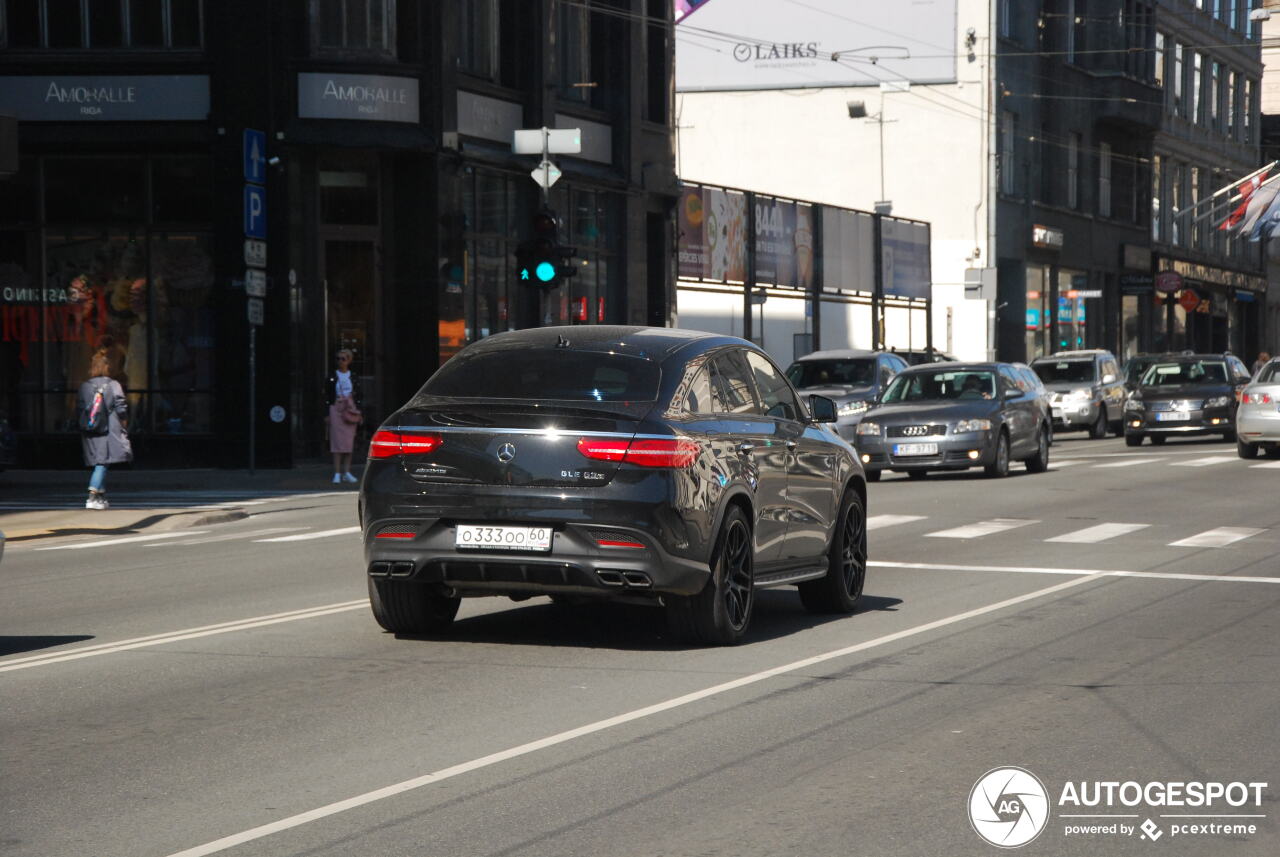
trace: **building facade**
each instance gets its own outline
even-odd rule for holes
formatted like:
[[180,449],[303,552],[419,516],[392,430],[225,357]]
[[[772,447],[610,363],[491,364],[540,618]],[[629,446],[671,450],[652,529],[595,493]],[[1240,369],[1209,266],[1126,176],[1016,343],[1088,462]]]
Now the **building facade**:
[[[1254,352],[1261,342],[1267,290],[1260,245],[1218,231],[1204,199],[1260,167],[1258,95],[1262,73],[1258,29],[1247,0],[946,0],[885,5],[852,17],[830,0],[804,4],[811,15],[753,30],[754,12],[732,27],[712,13],[724,0],[708,0],[677,25],[677,127],[681,177],[868,210],[888,201],[894,211],[932,223],[932,337],[936,346],[965,358],[1025,360],[1066,348],[1103,347],[1122,355],[1169,348]],[[685,76],[685,55],[732,57],[740,63],[739,86],[718,88]],[[768,4],[743,0],[763,15]]]
[[[109,348],[131,394],[131,430],[140,464],[245,466],[252,426],[257,464],[276,467],[327,453],[323,383],[339,347],[353,350],[371,424],[394,409],[463,344],[503,330],[548,324],[667,323],[673,292],[675,176],[671,115],[672,51],[670,4],[653,0],[461,0],[444,4],[419,0],[160,0],[111,3],[9,0],[0,6],[0,112],[18,117],[19,170],[0,184],[0,407],[18,432],[23,466],[78,465],[72,398],[95,347]],[[516,249],[545,205],[559,217],[559,244],[574,247],[573,275],[548,292],[516,279]],[[581,129],[581,152],[551,156],[561,173],[546,197],[530,175],[540,156],[512,154],[512,131],[543,127]]]

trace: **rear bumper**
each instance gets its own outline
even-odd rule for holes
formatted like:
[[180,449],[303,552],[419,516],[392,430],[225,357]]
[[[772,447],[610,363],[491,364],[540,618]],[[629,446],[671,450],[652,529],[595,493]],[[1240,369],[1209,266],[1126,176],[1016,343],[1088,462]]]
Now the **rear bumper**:
[[1274,441],[1280,441],[1280,409],[1264,414],[1248,411],[1242,408],[1237,417],[1237,430],[1239,436],[1251,442]]

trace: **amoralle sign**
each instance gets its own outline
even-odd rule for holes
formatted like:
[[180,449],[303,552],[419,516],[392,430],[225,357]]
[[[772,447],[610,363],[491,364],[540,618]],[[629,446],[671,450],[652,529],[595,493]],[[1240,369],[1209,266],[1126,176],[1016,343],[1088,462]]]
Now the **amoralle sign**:
[[42,75],[38,76],[0,76],[0,114],[14,115],[21,121],[152,121],[158,120],[205,121],[210,111],[209,76],[199,75],[71,76]]
[[318,118],[417,123],[419,119],[419,81],[414,78],[353,74],[299,73],[298,78],[298,117],[303,118]]

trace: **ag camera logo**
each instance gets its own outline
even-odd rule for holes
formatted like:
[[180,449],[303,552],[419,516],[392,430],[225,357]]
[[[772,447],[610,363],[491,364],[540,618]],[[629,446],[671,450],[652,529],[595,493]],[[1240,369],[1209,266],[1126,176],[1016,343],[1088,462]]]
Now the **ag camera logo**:
[[1017,767],[1000,767],[987,772],[974,785],[969,797],[968,812],[972,827],[981,838],[992,845],[1003,848],[1017,848],[1034,840],[1046,828],[1049,817],[1049,800],[1047,791],[1040,779],[1027,770]]

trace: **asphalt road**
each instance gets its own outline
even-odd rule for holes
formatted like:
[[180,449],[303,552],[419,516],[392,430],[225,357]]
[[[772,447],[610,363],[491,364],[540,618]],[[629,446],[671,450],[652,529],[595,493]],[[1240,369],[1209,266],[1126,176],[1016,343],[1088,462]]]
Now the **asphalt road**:
[[[0,854],[45,857],[356,855],[469,857],[473,855],[978,855],[999,853],[977,831],[1003,837],[1043,828],[1022,853],[1038,855],[1277,855],[1280,716],[1280,460],[1242,461],[1222,442],[1189,441],[1136,449],[1068,434],[1054,446],[1050,473],[987,481],[977,472],[912,481],[892,474],[870,488],[871,565],[864,610],[849,618],[810,617],[790,589],[762,592],[748,642],[733,649],[688,648],[669,639],[658,612],[638,607],[598,609],[490,599],[466,601],[448,639],[396,638],[380,631],[367,610],[352,496],[270,497],[248,519],[126,541],[83,536],[9,546],[0,573]],[[1268,783],[1244,806],[1064,806],[1065,786],[1109,782]],[[1048,821],[1033,796],[971,824],[970,792],[987,771],[1009,765],[1030,770],[1047,790]],[[1223,824],[1257,828],[1225,835],[1192,828]],[[1104,829],[1068,834],[1076,824]]]

